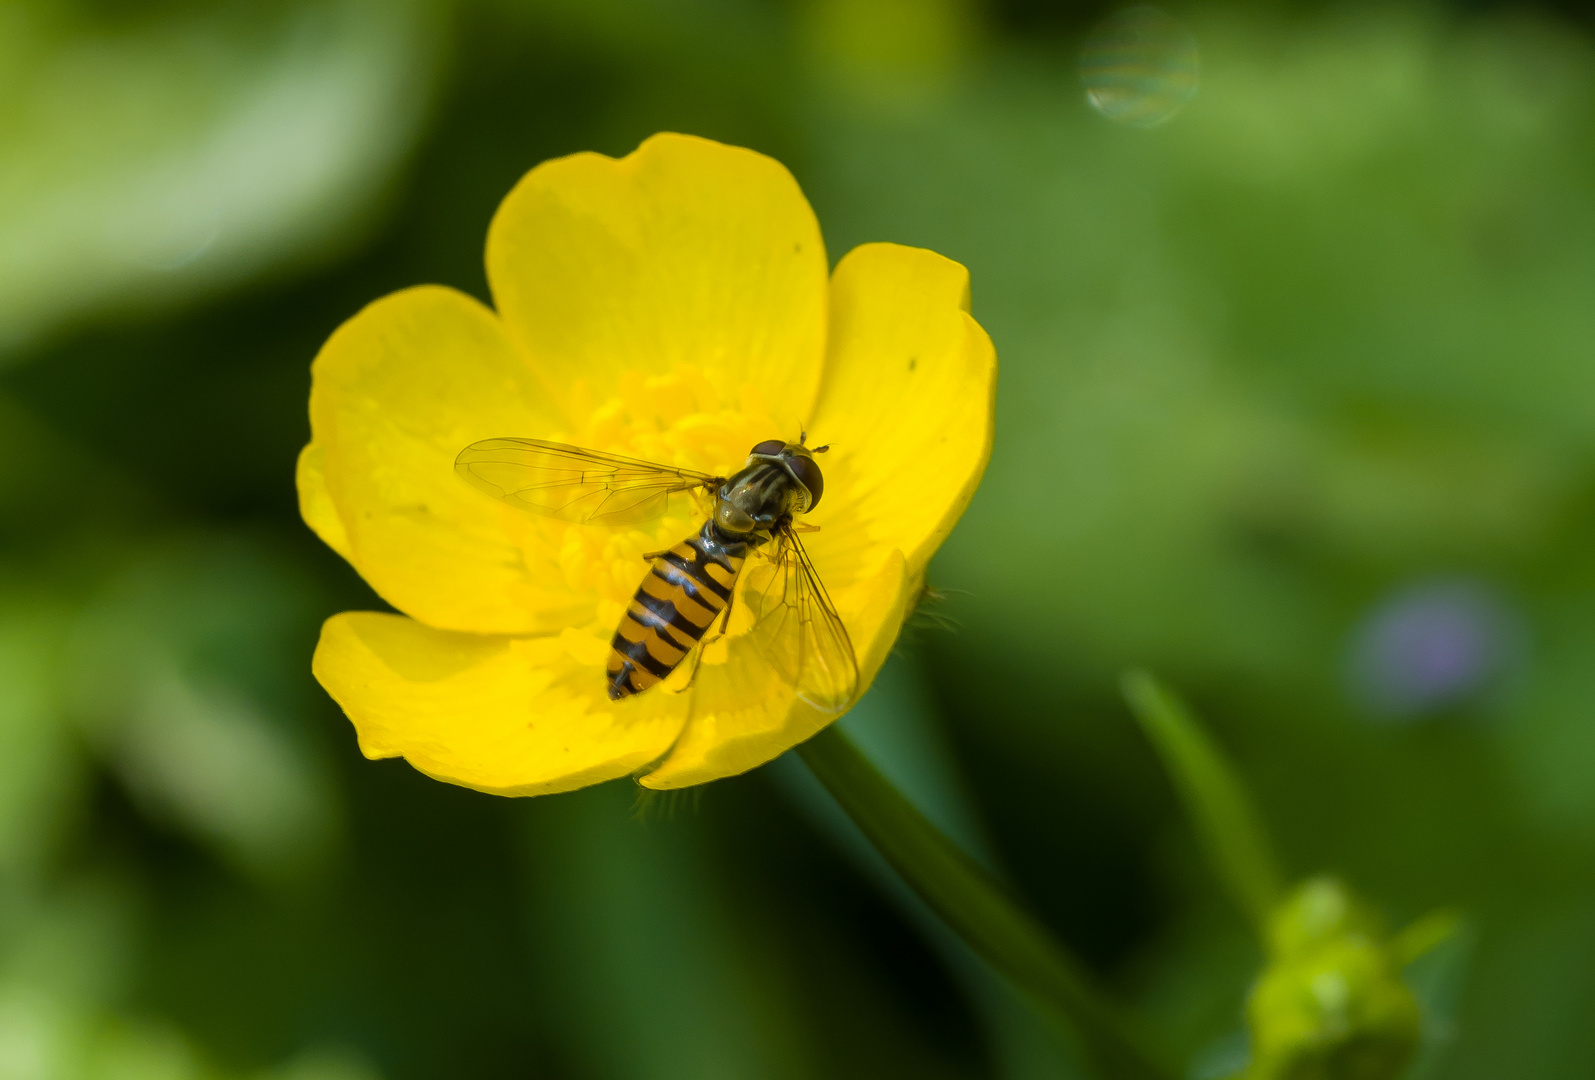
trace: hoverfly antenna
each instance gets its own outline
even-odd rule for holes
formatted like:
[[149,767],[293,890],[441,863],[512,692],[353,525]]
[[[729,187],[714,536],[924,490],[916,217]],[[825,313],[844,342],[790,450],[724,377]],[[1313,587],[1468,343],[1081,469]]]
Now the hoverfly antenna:
[[806,429],[800,424],[800,445],[806,445]]
[[811,453],[818,454],[823,453],[829,450],[829,445],[827,444],[819,447],[812,448]]

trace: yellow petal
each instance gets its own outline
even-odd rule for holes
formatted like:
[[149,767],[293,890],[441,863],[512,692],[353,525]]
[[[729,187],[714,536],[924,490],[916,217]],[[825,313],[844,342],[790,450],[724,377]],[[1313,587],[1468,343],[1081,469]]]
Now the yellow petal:
[[296,484],[303,518],[324,542],[347,560],[351,558],[351,550],[346,530],[327,490],[324,472],[325,448],[312,442],[302,450],[297,463]]
[[830,337],[823,388],[810,429],[811,442],[831,445],[820,461],[827,481],[823,500],[806,520],[823,528],[807,540],[809,549],[831,588],[846,588],[857,575],[872,575],[891,550],[906,556],[909,577],[917,578],[965,508],[985,469],[992,443],[996,358],[989,338],[968,313],[968,273],[961,265],[929,251],[889,244],[870,244],[854,249],[836,267],[831,286]]
[[312,442],[301,456],[299,476],[302,513],[309,524],[351,563],[385,600],[419,620],[441,628],[487,633],[545,633],[591,619],[595,597],[590,589],[572,589],[557,570],[565,528],[512,510],[468,486],[453,471],[454,457],[467,444],[487,437],[538,433],[550,427],[550,412],[525,363],[509,343],[495,314],[463,294],[438,286],[401,291],[372,304],[337,329],[314,361],[311,402]]
[[[725,664],[704,663],[691,690],[692,706],[688,724],[670,753],[656,769],[638,778],[645,787],[664,789],[689,786],[744,772],[772,759],[837,719],[839,714],[819,711],[798,699],[792,689],[784,685],[746,637],[731,639]],[[878,575],[832,596],[853,640],[860,669],[859,695],[868,689],[897,638],[908,607],[918,592],[919,581],[908,578],[902,554],[892,551]]]
[[616,704],[606,698],[602,658],[591,664],[585,644],[573,648],[560,636],[513,638],[439,631],[402,616],[352,611],[327,620],[313,660],[313,673],[355,724],[362,752],[369,758],[404,757],[417,769],[437,779],[497,795],[533,795],[569,790],[628,774],[660,757],[677,737],[685,718],[688,697],[661,690]]
[[606,398],[628,370],[666,375],[681,367],[702,373],[726,404],[768,409],[783,428],[760,437],[794,434],[813,404],[823,360],[827,297],[826,260],[816,219],[793,178],[781,164],[758,153],[688,136],[662,133],[619,160],[588,152],[546,162],[529,172],[503,202],[490,228],[486,263],[496,305],[511,334],[542,374],[573,427],[582,424],[583,403]]

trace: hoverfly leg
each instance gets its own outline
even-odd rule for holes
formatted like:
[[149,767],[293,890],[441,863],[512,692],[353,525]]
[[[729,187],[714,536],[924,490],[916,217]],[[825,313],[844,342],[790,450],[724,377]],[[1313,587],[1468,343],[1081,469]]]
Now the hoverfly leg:
[[734,588],[723,612],[723,618],[719,619],[720,627],[718,633],[713,632],[711,623],[711,633],[702,640],[699,652],[701,648],[724,636],[728,629],[729,623],[735,600],[735,591]]
[[669,549],[662,549],[664,550],[643,553],[641,557],[644,561],[651,563],[656,559],[668,553]]
[[821,531],[821,526],[803,523],[794,522],[789,526],[793,532],[800,533],[813,533]]
[[692,653],[692,665],[689,675],[684,683],[671,692],[675,693],[683,693],[691,688],[695,680],[700,666],[704,643],[700,643],[699,647],[695,648]]
[[728,601],[723,613],[723,619],[718,619],[721,628],[717,633],[711,628],[692,651],[692,668],[685,682],[672,692],[683,693],[691,688],[697,676],[705,648],[724,635],[729,625],[729,620],[734,602],[734,591],[732,599]]

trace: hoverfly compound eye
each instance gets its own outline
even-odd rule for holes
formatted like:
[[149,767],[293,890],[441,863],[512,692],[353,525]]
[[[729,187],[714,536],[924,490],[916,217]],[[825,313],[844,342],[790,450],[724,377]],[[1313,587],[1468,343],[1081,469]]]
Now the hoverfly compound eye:
[[778,457],[788,444],[781,440],[767,440],[755,445],[750,452],[751,455]]
[[817,463],[810,457],[800,454],[794,454],[787,460],[787,464],[795,478],[807,489],[810,499],[804,512],[812,511],[822,496],[824,484],[822,473]]

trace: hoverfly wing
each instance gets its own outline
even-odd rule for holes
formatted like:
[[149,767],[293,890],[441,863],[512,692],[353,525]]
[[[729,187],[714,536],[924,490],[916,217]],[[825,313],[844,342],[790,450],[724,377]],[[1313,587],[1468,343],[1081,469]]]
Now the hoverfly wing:
[[797,535],[788,526],[781,529],[774,539],[779,546],[770,561],[751,566],[744,572],[748,580],[745,595],[755,618],[750,636],[760,653],[805,702],[824,712],[841,712],[850,705],[856,695],[859,675],[856,657],[848,634]]
[[517,438],[494,438],[473,443],[460,452],[455,461],[456,473],[477,488],[520,509],[574,523],[631,527],[663,516],[669,511],[688,509],[680,503],[687,492],[715,487],[721,479],[705,474],[548,441]]

